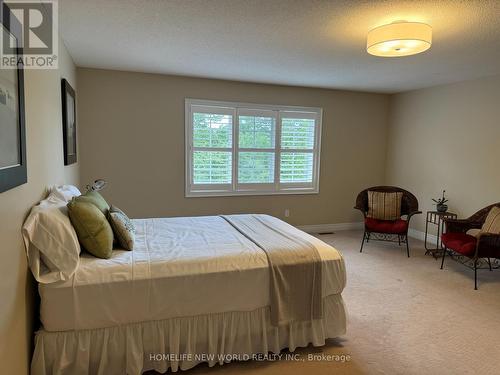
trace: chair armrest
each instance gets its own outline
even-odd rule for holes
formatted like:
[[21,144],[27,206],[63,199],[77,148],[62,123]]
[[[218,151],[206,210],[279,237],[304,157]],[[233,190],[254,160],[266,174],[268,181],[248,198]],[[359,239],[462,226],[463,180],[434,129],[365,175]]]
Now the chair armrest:
[[408,213],[407,218],[408,221],[410,221],[410,220],[413,215],[420,214],[423,212],[421,211],[417,211],[419,210]]
[[354,209],[358,210],[362,212],[364,217],[366,217],[366,212],[364,208],[362,207],[355,206]]
[[482,223],[478,222],[476,222],[466,219],[450,219],[446,218],[442,220],[444,220],[446,227],[446,232],[460,233],[464,233],[471,229],[479,229],[482,227]]
[[477,247],[478,251],[485,250],[493,250],[497,249],[500,256],[500,234],[485,233],[481,233],[478,238],[478,240]]

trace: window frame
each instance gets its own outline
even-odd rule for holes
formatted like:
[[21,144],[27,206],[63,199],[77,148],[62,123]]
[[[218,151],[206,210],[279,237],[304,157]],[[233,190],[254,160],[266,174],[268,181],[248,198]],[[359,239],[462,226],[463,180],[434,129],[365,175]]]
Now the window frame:
[[[225,101],[220,101],[186,98],[185,103],[185,197],[242,196],[269,195],[306,194],[319,194],[319,187],[321,143],[323,109],[318,107],[287,106]],[[231,112],[233,121],[232,134],[232,184],[193,184],[193,154],[194,150],[193,141],[193,107],[203,108],[218,107],[227,113]],[[247,113],[267,113],[272,112],[276,114],[274,148],[239,148],[239,109],[243,112],[242,117]],[[281,144],[281,119],[283,113],[290,114],[295,113],[311,117],[304,117],[315,119],[314,145],[312,150],[304,149],[282,149]],[[274,183],[238,183],[238,153],[247,151],[252,152],[274,152],[275,157],[274,164]],[[280,181],[280,164],[282,152],[312,153],[313,157],[312,183],[284,183]],[[212,148],[217,152],[217,148]]]

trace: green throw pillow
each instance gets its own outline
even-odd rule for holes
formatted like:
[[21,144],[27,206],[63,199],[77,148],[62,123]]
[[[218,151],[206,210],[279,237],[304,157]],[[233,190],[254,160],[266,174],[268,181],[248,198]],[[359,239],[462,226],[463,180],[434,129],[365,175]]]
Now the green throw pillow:
[[135,239],[135,228],[132,222],[123,211],[116,207],[112,205],[110,209],[108,214],[108,218],[114,233],[119,243],[123,249],[128,250],[133,250]]
[[74,198],[76,201],[90,203],[94,205],[105,215],[108,213],[110,206],[102,196],[101,194],[96,191],[89,191],[84,194]]
[[74,197],[68,204],[68,214],[77,234],[79,242],[86,251],[97,257],[106,259],[111,257],[113,244],[113,232],[111,227],[103,213],[92,203],[83,202]]

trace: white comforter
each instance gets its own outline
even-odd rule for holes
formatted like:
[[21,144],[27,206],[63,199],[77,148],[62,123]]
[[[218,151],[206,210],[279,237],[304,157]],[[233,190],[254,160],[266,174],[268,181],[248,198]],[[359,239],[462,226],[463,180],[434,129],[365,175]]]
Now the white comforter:
[[[114,251],[112,258],[107,260],[99,259],[84,254],[72,280],[53,284],[39,284],[41,299],[41,320],[46,331],[78,330],[107,327],[130,323],[232,311],[251,311],[269,305],[269,272],[266,253],[236,230],[221,217],[206,217],[166,218],[133,220],[137,230],[136,248],[132,251]],[[345,271],[343,259],[338,251],[319,240],[275,218],[270,218],[276,226],[284,226],[315,245],[321,257],[323,278],[322,293],[324,297],[341,293],[345,285]]]

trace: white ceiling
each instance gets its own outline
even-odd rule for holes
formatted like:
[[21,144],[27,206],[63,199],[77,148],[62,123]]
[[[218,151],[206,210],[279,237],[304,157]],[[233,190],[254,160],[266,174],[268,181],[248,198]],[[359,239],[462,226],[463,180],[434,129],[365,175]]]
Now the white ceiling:
[[[256,82],[382,92],[398,92],[481,77],[500,73],[500,0],[441,0],[427,1],[363,0],[101,0],[60,0],[60,28],[63,39],[77,66],[206,77]],[[369,55],[365,51],[367,31],[375,27],[397,20],[428,22],[433,28],[433,44],[430,50],[420,55],[396,58],[382,58]]]

